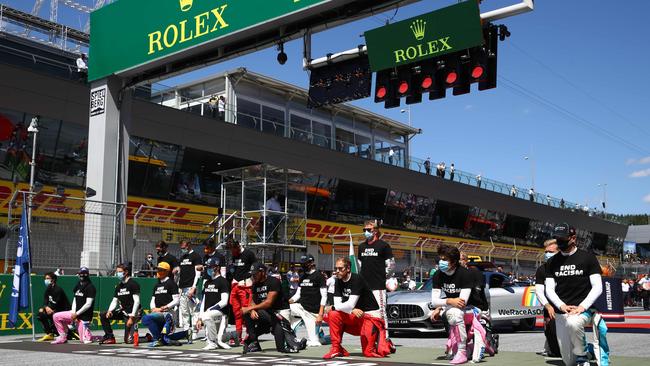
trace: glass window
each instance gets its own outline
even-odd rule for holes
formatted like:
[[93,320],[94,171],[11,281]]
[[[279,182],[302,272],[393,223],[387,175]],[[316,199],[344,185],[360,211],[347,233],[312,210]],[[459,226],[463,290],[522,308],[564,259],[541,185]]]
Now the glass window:
[[331,134],[331,126],[327,124],[321,123],[316,121],[312,121],[313,144],[326,148],[330,148]]
[[354,135],[353,133],[343,129],[337,128],[336,131],[336,149],[339,151],[351,154],[356,154],[358,151],[354,142]]
[[171,195],[174,199],[189,202],[193,202],[212,205],[218,204],[220,195],[221,183],[219,176],[212,173],[223,170],[220,156],[212,153],[191,148],[184,148],[182,156],[179,156],[173,175],[173,184],[171,188]]
[[31,151],[28,147],[29,141],[26,124],[30,124],[25,113],[6,110],[0,110],[0,122],[2,138],[0,142],[0,158],[3,164],[0,164],[0,178],[16,182],[24,182],[29,180],[29,163]]
[[263,123],[262,128],[263,132],[273,134],[279,136],[284,136],[285,116],[284,111],[263,105],[262,108],[262,117]]
[[291,117],[291,138],[301,141],[311,143],[312,139],[311,128],[311,120],[292,114]]
[[237,101],[237,124],[241,126],[253,129],[260,129],[260,105],[249,101],[244,99],[238,98]]
[[360,157],[368,158],[372,158],[372,153],[371,138],[359,134],[355,134],[355,141],[357,153]]
[[131,137],[131,143],[129,161],[129,184],[128,193],[147,197],[168,199],[170,190],[172,185],[172,176],[181,148],[180,146],[136,137]]

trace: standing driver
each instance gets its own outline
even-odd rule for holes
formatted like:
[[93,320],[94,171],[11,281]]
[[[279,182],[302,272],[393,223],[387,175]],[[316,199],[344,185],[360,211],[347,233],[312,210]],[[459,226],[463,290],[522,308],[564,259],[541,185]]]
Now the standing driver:
[[[358,260],[360,264],[360,275],[365,280],[372,292],[379,307],[381,317],[384,321],[384,327],[388,329],[388,324],[386,312],[386,280],[393,274],[395,266],[395,262],[391,247],[388,243],[380,239],[381,234],[376,220],[370,220],[365,222],[363,232],[365,239],[359,246],[358,251]],[[395,348],[390,340],[386,340],[393,353]]]
[[592,321],[594,313],[591,307],[602,292],[601,268],[595,255],[577,248],[576,230],[567,224],[562,224],[555,227],[553,236],[556,240],[560,253],[552,257],[548,264],[547,276],[545,280],[545,290],[548,300],[553,304],[556,315],[556,329],[559,346],[563,361],[566,366],[589,366],[586,347],[584,327]]

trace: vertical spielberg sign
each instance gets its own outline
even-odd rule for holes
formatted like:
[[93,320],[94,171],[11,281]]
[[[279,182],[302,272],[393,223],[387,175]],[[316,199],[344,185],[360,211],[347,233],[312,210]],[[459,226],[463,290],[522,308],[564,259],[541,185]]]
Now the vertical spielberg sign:
[[89,57],[89,80],[95,80],[144,65],[153,61],[161,60],[187,49],[199,46],[211,47],[213,42],[239,31],[254,31],[254,27],[292,14],[296,14],[318,5],[329,3],[334,0],[146,0],[120,0],[91,13],[91,33]]
[[371,68],[373,72],[400,66],[477,46],[484,43],[479,9],[477,1],[467,1],[458,4],[379,28],[365,32],[365,36]]

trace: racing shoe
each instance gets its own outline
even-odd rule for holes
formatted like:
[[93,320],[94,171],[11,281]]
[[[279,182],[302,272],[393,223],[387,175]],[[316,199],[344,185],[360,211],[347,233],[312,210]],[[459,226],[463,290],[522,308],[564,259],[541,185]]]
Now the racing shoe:
[[305,338],[302,338],[300,341],[297,349],[300,350],[302,350],[306,349],[308,342],[309,341]]
[[390,353],[392,354],[396,353],[396,349],[397,350],[394,344],[390,338],[387,338],[386,341],[389,347]]
[[53,334],[45,334],[44,336],[37,340],[37,342],[46,342],[53,341],[55,338]]
[[328,353],[323,356],[323,359],[332,359],[336,357],[345,357],[349,356],[349,352],[342,347],[338,348],[339,349],[332,348]]
[[278,352],[283,353],[299,353],[299,350],[292,347],[285,347],[285,348],[278,350]]
[[589,360],[588,360],[587,356],[577,356],[576,359],[576,366],[590,366]]
[[67,339],[63,337],[58,337],[53,341],[52,340],[51,344],[62,344],[67,343]]
[[263,351],[260,345],[257,341],[255,341],[248,344],[244,344],[243,354],[259,352]]
[[468,359],[467,358],[466,350],[462,349],[463,350],[458,350],[456,354],[452,360],[451,359],[450,364],[454,364],[455,365],[460,364],[467,363]]
[[98,343],[101,345],[106,344],[116,344],[116,341],[114,337],[105,335]]

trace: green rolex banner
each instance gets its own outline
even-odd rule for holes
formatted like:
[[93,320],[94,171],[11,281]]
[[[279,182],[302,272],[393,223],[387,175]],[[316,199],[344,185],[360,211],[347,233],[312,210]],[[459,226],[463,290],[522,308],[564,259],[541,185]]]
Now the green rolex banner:
[[365,32],[365,36],[371,68],[373,72],[400,66],[478,46],[484,43],[479,7],[477,1],[466,1],[458,4],[379,28]]

